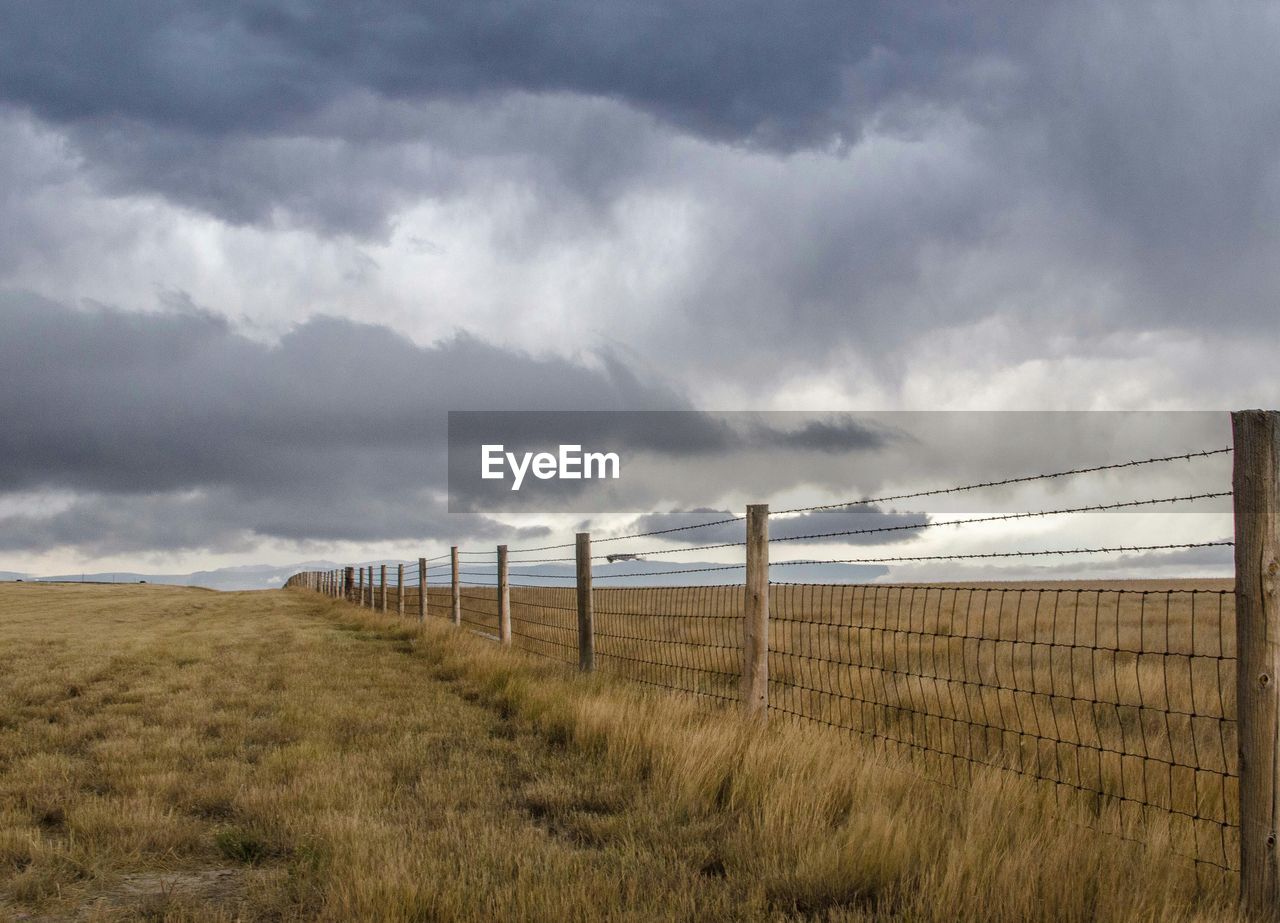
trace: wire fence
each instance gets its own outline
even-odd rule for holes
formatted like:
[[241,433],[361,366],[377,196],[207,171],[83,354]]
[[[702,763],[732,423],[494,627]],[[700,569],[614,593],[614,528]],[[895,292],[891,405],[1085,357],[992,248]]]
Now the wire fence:
[[[1042,785],[1063,807],[1085,808],[1101,829],[1124,836],[1159,829],[1169,848],[1203,868],[1238,871],[1241,833],[1236,684],[1236,596],[1222,583],[1159,589],[1114,582],[1105,586],[768,582],[767,709],[781,718],[824,725],[856,737],[938,784],[963,788],[981,771],[1006,771]],[[711,704],[741,702],[749,657],[745,584],[620,586],[611,581],[658,576],[688,582],[748,570],[742,559],[650,568],[649,557],[691,552],[752,553],[750,540],[698,542],[697,531],[744,523],[748,516],[719,517],[699,523],[597,538],[593,544],[652,538],[643,550],[587,554],[587,561],[637,563],[594,574],[588,609],[595,670],[638,683],[696,696]],[[580,664],[582,606],[572,541],[510,549],[509,636],[504,638],[498,573],[491,550],[467,549],[427,560],[426,616],[451,619],[456,591],[461,627],[566,665]],[[1232,546],[1232,540],[1207,535],[1202,541],[1154,543],[1116,539],[1100,545],[926,554],[866,554],[767,561],[778,577],[801,565],[895,564],[1033,558],[1087,559],[1132,553],[1161,554]],[[901,533],[1094,512],[1175,508],[1231,496],[1230,490],[1200,490],[1165,496],[967,518],[781,535],[768,544],[788,550],[800,543],[837,544],[879,533]],[[1228,454],[1226,447],[784,510],[781,517],[1181,462]],[[421,579],[416,565],[405,570],[405,613],[417,615]]]
[[1018,587],[778,585],[771,587],[769,674],[771,710],[849,731],[892,754],[909,758],[929,777],[956,787],[969,783],[977,767],[997,767],[1047,783],[1060,798],[1079,797],[1118,832],[1168,821],[1177,850],[1200,863],[1233,869],[1239,831],[1234,688],[1236,670],[1233,593],[1226,590],[1039,589]]

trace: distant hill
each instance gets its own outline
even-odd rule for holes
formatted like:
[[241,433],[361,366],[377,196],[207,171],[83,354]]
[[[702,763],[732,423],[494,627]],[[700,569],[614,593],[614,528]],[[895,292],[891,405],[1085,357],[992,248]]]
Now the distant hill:
[[[0,571],[0,580],[8,580],[136,583],[140,581],[159,584],[196,586],[225,591],[273,589],[281,587],[289,576],[302,571],[336,569],[343,565],[321,560],[279,565],[245,565],[184,574],[158,574],[131,572],[94,572],[54,575],[37,575]],[[593,573],[602,579],[601,587],[608,587],[608,574],[627,573],[627,585],[736,584],[743,580],[741,569],[682,574],[685,569],[717,566],[712,562],[671,562],[647,560],[597,564]],[[786,580],[793,582],[866,582],[884,575],[886,568],[878,566],[836,565],[809,565],[788,569]],[[554,585],[572,586],[573,565],[542,564],[522,566],[513,561],[511,570],[557,581]],[[394,582],[394,565],[406,563],[406,579],[416,579],[416,561],[364,561],[362,566],[388,564],[389,579]],[[482,576],[493,572],[493,564],[468,564],[465,568],[473,578],[468,582],[487,583],[490,578]],[[448,570],[432,574],[430,582],[436,584],[448,583]]]
[[54,581],[136,583],[140,581],[159,584],[197,586],[220,590],[251,590],[279,588],[290,575],[302,570],[325,570],[340,566],[328,561],[309,561],[282,565],[245,565],[184,574],[160,574],[129,572],[90,572],[69,574],[39,575],[0,571],[0,580]]

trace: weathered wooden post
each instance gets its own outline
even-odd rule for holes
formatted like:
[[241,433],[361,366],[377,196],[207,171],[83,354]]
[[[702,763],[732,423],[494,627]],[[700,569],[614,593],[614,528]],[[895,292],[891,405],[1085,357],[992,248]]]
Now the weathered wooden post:
[[1235,526],[1235,572],[1240,822],[1240,882],[1242,907],[1251,919],[1270,921],[1280,919],[1280,865],[1277,838],[1280,834],[1280,647],[1280,447],[1280,411],[1247,410],[1232,413],[1234,451],[1233,496]]
[[458,546],[451,546],[451,619],[454,625],[461,625],[461,604],[460,581],[459,552]]
[[592,565],[590,532],[576,533],[576,587],[578,622],[579,660],[579,669],[585,672],[594,671],[594,618],[592,592]]
[[425,622],[427,611],[427,585],[428,581],[427,572],[427,562],[425,558],[418,558],[419,585],[418,608],[418,618],[420,622]]
[[387,565],[383,563],[380,567],[380,611],[385,614],[387,611]]
[[497,585],[499,637],[501,643],[508,646],[511,642],[511,622],[510,599],[508,572],[508,545],[497,545]]
[[768,703],[769,585],[768,542],[768,504],[755,504],[747,506],[746,529],[746,576],[744,606],[744,653],[742,683],[742,702],[747,715],[764,717]]
[[359,580],[357,602],[358,606],[363,606],[365,598],[365,567],[361,566],[359,569]]
[[351,601],[352,597],[354,581],[354,566],[347,566],[344,570],[344,577],[343,596],[347,601]]
[[404,573],[405,569],[403,563],[397,565],[397,601],[398,617],[403,618],[405,613],[404,596]]

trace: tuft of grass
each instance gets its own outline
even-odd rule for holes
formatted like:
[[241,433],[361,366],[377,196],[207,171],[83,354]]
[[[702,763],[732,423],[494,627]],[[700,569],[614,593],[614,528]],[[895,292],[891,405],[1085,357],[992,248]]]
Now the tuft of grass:
[[268,844],[252,833],[240,828],[228,828],[218,832],[215,837],[215,843],[222,856],[231,861],[249,865],[257,865],[269,857],[272,851]]

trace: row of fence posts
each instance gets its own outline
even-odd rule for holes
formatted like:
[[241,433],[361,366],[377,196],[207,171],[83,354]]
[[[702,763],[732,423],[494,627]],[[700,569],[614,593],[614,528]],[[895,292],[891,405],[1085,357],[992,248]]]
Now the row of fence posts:
[[[1240,827],[1240,898],[1250,919],[1280,921],[1280,509],[1280,411],[1247,410],[1231,413],[1233,441],[1233,489],[1237,674],[1236,688]],[[768,707],[769,598],[768,504],[747,506],[741,701],[747,714],[763,717]],[[579,668],[589,672],[596,666],[590,533],[578,533],[575,541]],[[307,587],[375,609],[374,566],[298,574],[285,585]],[[512,637],[507,545],[497,546],[497,601],[500,642],[510,645]],[[461,625],[461,587],[458,546],[451,547],[451,622]],[[419,558],[419,620],[426,618],[427,561]],[[387,566],[380,565],[378,609],[387,612]],[[404,565],[398,567],[398,612],[404,614]]]
[[[769,581],[768,504],[755,504],[747,507],[746,575],[744,637],[744,666],[741,683],[741,696],[745,710],[751,715],[764,715],[768,702],[768,649]],[[343,598],[376,611],[388,612],[388,566],[373,565],[299,574],[285,585],[301,585],[336,598]],[[590,532],[576,534],[575,552],[579,669],[590,672],[595,669],[595,641]],[[506,646],[512,644],[512,627],[508,545],[496,546],[496,594],[499,641]],[[458,545],[450,549],[451,579],[451,622],[461,625],[461,578]],[[427,558],[418,558],[418,620],[424,621],[427,614]],[[397,565],[396,596],[398,616],[405,616],[405,565]]]

